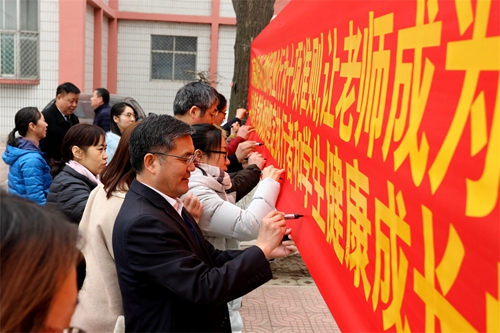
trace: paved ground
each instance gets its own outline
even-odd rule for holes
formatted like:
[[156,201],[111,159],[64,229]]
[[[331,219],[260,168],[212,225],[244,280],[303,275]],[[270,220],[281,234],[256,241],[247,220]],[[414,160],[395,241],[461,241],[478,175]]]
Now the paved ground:
[[243,333],[324,333],[341,332],[325,303],[314,282],[310,277],[301,278],[276,275],[271,281],[243,297],[242,306],[240,311],[244,324]]
[[[240,311],[244,324],[243,333],[320,333],[341,332],[302,260],[299,253],[284,258],[275,260],[270,264],[274,276],[271,281],[243,297],[242,307]],[[255,244],[254,242],[242,242],[242,248]]]
[[[274,278],[266,284],[243,297],[241,313],[244,323],[243,333],[321,333],[340,332],[333,318],[315,284],[298,253],[289,258],[275,260],[272,264]],[[1,159],[0,164],[0,188],[7,190],[7,181],[8,167]],[[0,143],[0,152],[2,155],[5,149],[6,138],[1,138]],[[246,242],[244,246],[252,245],[252,242]]]

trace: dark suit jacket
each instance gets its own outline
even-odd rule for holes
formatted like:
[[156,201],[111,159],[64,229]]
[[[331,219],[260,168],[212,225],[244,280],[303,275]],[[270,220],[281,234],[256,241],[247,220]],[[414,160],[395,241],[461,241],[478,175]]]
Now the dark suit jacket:
[[105,132],[109,132],[110,130],[110,118],[111,106],[108,104],[102,104],[94,110],[95,114],[93,124],[98,126],[102,128]]
[[40,149],[47,154],[47,160],[53,159],[56,161],[60,161],[62,156],[61,151],[61,147],[64,136],[71,126],[78,124],[79,120],[77,116],[73,114],[70,117],[70,123],[66,122],[66,121],[57,108],[54,102],[50,107],[42,112],[48,125],[46,137],[40,141]]
[[271,279],[272,275],[269,264],[261,250],[255,246],[242,251],[218,251],[205,239],[196,223],[185,209],[185,214],[195,227],[199,244],[175,209],[159,194],[136,180],[134,180],[126,196],[114,226],[112,241],[118,278],[122,296],[126,332],[231,332],[226,302],[242,296]]

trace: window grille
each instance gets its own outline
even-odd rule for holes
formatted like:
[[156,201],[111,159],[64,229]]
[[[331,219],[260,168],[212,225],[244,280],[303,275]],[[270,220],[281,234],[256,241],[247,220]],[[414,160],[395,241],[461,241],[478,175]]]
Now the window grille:
[[0,78],[25,79],[39,79],[39,11],[39,0],[0,0]]
[[197,37],[170,36],[156,35],[151,35],[151,79],[154,80],[190,81],[195,79],[196,70],[197,48]]

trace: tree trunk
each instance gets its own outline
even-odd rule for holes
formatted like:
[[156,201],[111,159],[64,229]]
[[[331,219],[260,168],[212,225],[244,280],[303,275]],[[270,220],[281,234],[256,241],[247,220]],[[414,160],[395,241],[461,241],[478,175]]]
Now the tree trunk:
[[235,56],[234,71],[231,90],[229,116],[228,120],[234,116],[237,108],[248,108],[248,102],[249,73],[250,69],[250,45],[252,41],[269,23],[274,13],[274,6],[275,0],[231,0],[236,14],[237,25],[236,23]]

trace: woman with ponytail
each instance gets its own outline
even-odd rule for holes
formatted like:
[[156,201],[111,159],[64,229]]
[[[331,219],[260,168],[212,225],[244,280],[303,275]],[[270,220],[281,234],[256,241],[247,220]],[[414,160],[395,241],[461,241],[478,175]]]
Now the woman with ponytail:
[[[8,143],[5,151],[2,156],[5,163],[9,165],[8,184],[9,193],[32,200],[41,205],[45,205],[47,196],[52,180],[50,173],[50,168],[45,159],[45,154],[39,148],[39,140],[45,138],[48,126],[41,112],[35,107],[26,107],[19,110],[15,116],[15,128],[8,134]],[[20,137],[16,137],[15,132],[19,133]]]

